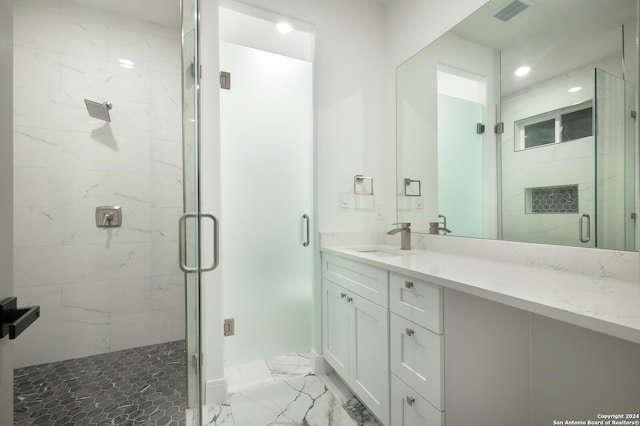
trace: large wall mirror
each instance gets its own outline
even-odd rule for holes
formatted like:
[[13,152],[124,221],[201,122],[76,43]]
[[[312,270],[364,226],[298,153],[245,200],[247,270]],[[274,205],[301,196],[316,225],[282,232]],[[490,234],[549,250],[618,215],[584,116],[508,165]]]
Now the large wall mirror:
[[637,251],[636,157],[638,145],[635,139],[637,64],[637,43],[636,0],[491,0],[462,22],[397,68],[397,160],[398,222],[410,222],[413,231],[472,237]]

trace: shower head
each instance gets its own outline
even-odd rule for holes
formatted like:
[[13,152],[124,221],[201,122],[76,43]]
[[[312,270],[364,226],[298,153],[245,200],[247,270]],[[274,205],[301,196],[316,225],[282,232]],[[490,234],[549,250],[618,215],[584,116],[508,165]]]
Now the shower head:
[[91,117],[97,118],[103,120],[107,122],[111,122],[109,112],[112,108],[112,104],[108,102],[100,103],[96,102],[86,99],[84,99],[88,112]]

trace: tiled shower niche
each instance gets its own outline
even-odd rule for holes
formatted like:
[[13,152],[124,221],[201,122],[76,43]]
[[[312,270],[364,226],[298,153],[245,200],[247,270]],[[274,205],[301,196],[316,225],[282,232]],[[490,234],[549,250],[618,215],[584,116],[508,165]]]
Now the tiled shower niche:
[[539,187],[525,189],[525,197],[526,203],[525,205],[526,213],[536,213],[540,214],[555,213],[578,213],[578,185],[565,185],[561,186]]

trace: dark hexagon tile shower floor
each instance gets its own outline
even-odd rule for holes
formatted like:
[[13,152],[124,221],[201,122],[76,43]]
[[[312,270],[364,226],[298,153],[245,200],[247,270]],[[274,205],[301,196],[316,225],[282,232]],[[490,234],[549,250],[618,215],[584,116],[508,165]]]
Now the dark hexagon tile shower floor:
[[14,371],[14,426],[50,426],[157,425],[185,425],[186,379],[186,368],[185,341],[172,342],[65,361],[21,368]]

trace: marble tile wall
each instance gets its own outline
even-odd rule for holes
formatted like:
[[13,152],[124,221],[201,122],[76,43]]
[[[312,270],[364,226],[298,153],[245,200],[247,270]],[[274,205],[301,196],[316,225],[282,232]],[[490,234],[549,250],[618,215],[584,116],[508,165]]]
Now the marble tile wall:
[[[183,279],[177,265],[177,221],[182,211],[181,101],[180,30],[88,8],[66,0],[32,0],[15,2],[14,22],[14,217],[15,293],[21,305],[40,304],[42,317],[15,342],[17,367],[56,361],[185,338]],[[121,205],[124,224],[119,228],[107,229],[95,227],[95,207],[101,205]],[[112,102],[111,124],[89,117],[82,99]],[[121,67],[121,59],[133,62],[133,67]]]

